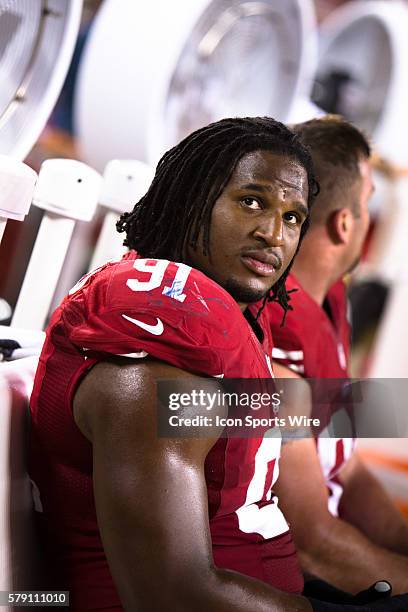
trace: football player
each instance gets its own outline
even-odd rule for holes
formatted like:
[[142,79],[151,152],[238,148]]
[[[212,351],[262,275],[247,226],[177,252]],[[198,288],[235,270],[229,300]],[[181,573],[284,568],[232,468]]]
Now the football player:
[[[364,135],[348,122],[336,116],[328,116],[293,126],[294,130],[311,150],[320,191],[311,213],[311,226],[287,282],[293,309],[286,316],[285,324],[281,327],[282,311],[276,304],[267,305],[267,311],[271,321],[274,344],[273,354],[275,375],[280,377],[333,378],[348,378],[350,330],[346,312],[347,306],[343,276],[355,267],[360,257],[369,222],[368,204],[373,188],[370,160],[370,147]],[[282,453],[280,478],[276,488],[280,502],[291,525],[304,570],[348,591],[356,592],[381,574],[390,580],[397,593],[408,590],[408,523],[394,506],[380,484],[368,470],[354,451],[354,439],[334,439],[323,435],[316,440],[305,439],[288,443]]]
[[[216,389],[217,377],[262,378],[270,377],[268,328],[247,307],[265,297],[287,307],[285,277],[307,227],[308,210],[316,187],[310,157],[296,135],[272,119],[226,119],[196,131],[162,157],[148,193],[117,224],[131,250],[122,261],[108,264],[83,278],[52,316],[35,382],[32,400],[31,470],[38,517],[46,541],[49,571],[54,570],[54,586],[70,590],[72,610],[250,611],[331,609],[301,597],[303,581],[288,526],[270,490],[277,476],[280,436],[241,439],[220,437],[220,429],[213,425],[204,437],[181,427],[179,437],[158,436],[158,385],[161,378],[174,379],[174,392],[181,391],[189,380]],[[205,403],[193,412],[197,416],[208,414]],[[401,601],[393,600],[394,609],[403,609]],[[178,414],[192,416],[188,406]]]

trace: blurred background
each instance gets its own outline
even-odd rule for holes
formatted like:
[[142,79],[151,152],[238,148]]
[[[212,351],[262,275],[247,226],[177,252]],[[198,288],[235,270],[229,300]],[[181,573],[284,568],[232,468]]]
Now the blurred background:
[[[82,274],[121,251],[120,238],[115,235],[114,220],[141,196],[162,153],[194,129],[225,116],[269,115],[286,122],[300,121],[327,112],[338,112],[365,130],[372,139],[376,152],[376,192],[371,203],[372,222],[360,268],[348,281],[353,333],[352,367],[354,376],[408,378],[408,327],[406,323],[408,267],[405,249],[408,226],[408,119],[404,101],[408,91],[408,0],[246,0],[157,0],[153,2],[126,0],[0,0],[0,153],[24,162],[38,173],[45,159],[77,159],[98,173],[102,187],[91,211],[79,211],[84,193],[78,193],[78,211],[37,198],[23,222],[2,211],[4,232],[0,245],[0,324],[42,329],[51,311]],[[387,485],[402,508],[408,513],[408,448],[405,439],[363,442],[362,447],[366,459]],[[22,288],[37,237],[37,267],[33,273],[47,288],[50,298],[36,318],[36,304],[43,289],[30,285],[21,298]],[[62,239],[51,241],[56,221],[69,219],[71,225]],[[46,276],[51,261],[61,261],[54,278]],[[67,194],[76,199],[75,193],[68,184]],[[84,184],[97,180],[85,174]]]

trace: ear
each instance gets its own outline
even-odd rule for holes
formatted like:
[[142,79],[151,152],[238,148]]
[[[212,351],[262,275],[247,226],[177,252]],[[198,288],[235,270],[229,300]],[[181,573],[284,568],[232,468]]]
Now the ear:
[[328,231],[332,241],[336,244],[347,244],[352,233],[352,231],[354,220],[351,210],[348,208],[343,208],[333,212],[328,221]]

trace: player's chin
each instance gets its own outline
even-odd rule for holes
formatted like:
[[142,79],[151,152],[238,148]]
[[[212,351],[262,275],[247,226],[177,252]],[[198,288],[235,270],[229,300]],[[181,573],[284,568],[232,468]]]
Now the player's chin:
[[248,304],[257,302],[263,299],[267,293],[271,290],[271,283],[270,281],[254,279],[250,281],[236,278],[229,278],[223,285],[225,290],[229,292],[232,297],[239,303]]

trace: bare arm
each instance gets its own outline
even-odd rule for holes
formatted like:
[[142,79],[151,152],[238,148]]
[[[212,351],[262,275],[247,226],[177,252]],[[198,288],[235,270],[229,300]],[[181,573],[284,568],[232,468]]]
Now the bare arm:
[[408,522],[396,507],[381,484],[359,458],[358,453],[354,453],[352,458],[341,472],[340,479],[344,490],[340,506],[341,515],[350,523],[359,529],[373,542],[396,553],[408,556]]
[[94,487],[98,521],[108,562],[123,605],[126,610],[142,609],[147,612],[158,610],[231,612],[311,611],[310,603],[304,598],[280,592],[261,582],[237,573],[214,567],[208,521],[208,500],[203,468],[206,455],[216,440],[217,431],[212,438],[190,438],[168,439],[158,437],[156,429],[156,379],[162,377],[192,376],[159,362],[147,362],[136,365],[99,364],[88,375],[82,383],[75,397],[74,414],[77,425],[93,444],[94,466]]
[[[280,463],[280,475],[275,487],[281,508],[290,523],[301,561],[304,570],[325,580],[346,591],[357,592],[368,587],[372,583],[380,579],[388,579],[393,585],[394,592],[400,593],[408,590],[408,559],[387,550],[371,540],[361,531],[350,523],[332,516],[328,510],[328,498],[327,489],[317,453],[315,441],[311,438],[287,443],[283,448]],[[284,377],[286,368],[278,365],[273,367],[277,376]],[[377,512],[375,507],[366,505],[364,512]],[[366,494],[362,489],[360,503]],[[296,376],[293,372],[289,371],[290,378]]]

